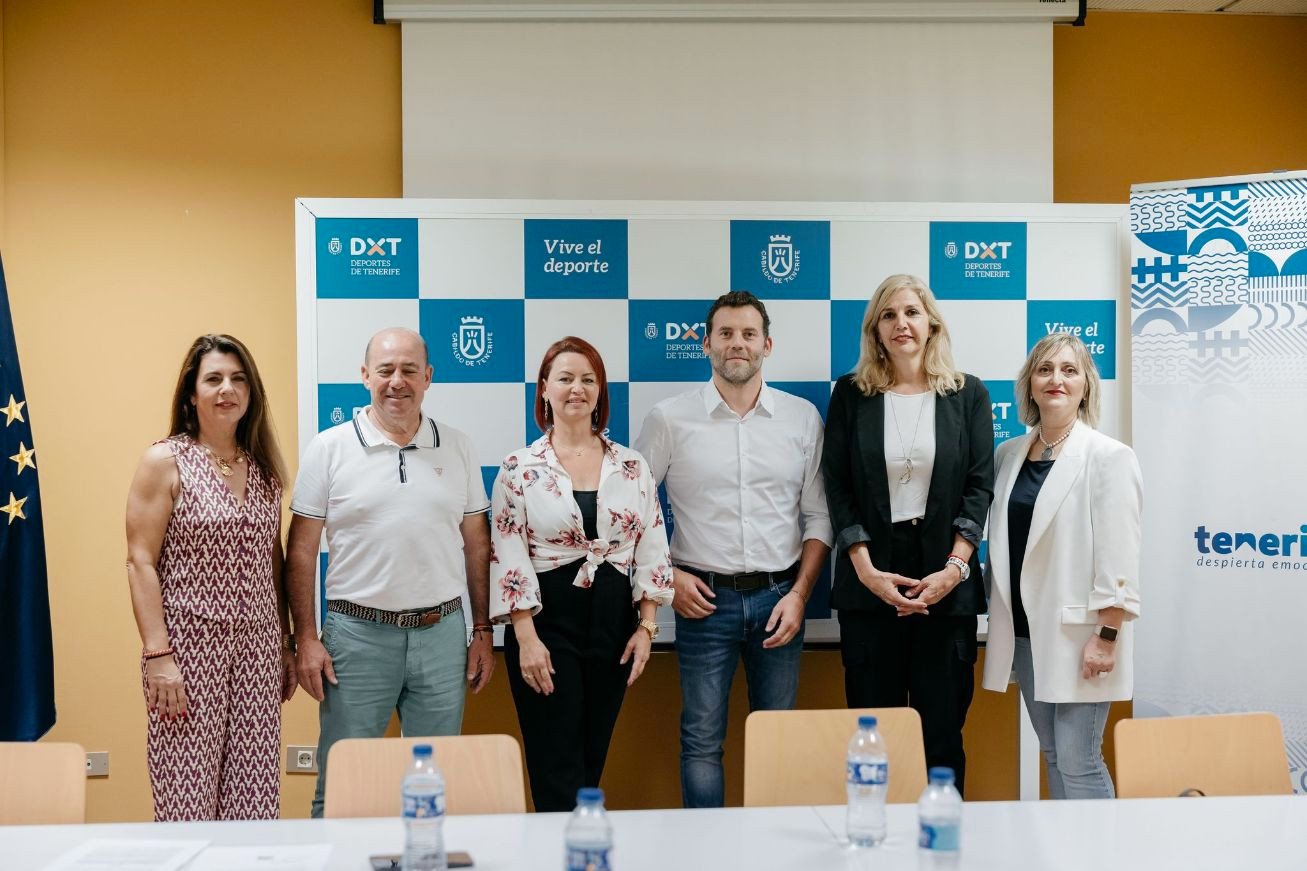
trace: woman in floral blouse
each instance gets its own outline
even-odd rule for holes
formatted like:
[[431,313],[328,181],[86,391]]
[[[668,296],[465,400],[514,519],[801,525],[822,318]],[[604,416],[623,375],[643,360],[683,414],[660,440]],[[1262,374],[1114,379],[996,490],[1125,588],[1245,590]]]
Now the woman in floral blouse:
[[513,624],[505,636],[506,665],[523,738],[536,811],[570,811],[579,788],[598,785],[624,692],[643,672],[658,625],[652,620],[658,606],[672,601],[672,569],[656,488],[646,462],[636,451],[604,439],[610,406],[603,362],[597,350],[585,340],[568,336],[550,346],[540,365],[534,418],[546,435],[504,459],[492,494],[491,618]]

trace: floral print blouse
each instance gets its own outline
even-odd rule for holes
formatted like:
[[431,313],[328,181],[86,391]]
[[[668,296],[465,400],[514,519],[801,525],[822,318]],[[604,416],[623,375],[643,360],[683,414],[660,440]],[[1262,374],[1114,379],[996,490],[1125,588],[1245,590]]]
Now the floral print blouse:
[[492,514],[490,572],[490,616],[495,622],[507,622],[512,611],[530,609],[533,615],[542,610],[537,573],[580,560],[574,585],[589,588],[599,565],[607,561],[630,578],[633,602],[647,598],[663,606],[672,602],[672,568],[665,527],[655,485],[648,464],[637,451],[610,442],[602,462],[597,498],[597,539],[588,539],[573,495],[570,477],[558,460],[547,435],[504,459],[492,491]]

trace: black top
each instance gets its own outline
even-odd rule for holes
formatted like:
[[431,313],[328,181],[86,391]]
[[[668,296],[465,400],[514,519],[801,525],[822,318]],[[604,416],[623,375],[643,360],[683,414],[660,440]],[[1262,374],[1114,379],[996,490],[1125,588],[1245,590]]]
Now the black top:
[[[864,396],[847,374],[835,384],[827,417],[822,466],[837,552],[831,605],[838,610],[869,611],[893,616],[894,610],[861,585],[846,552],[849,545],[866,541],[873,565],[886,570],[894,562],[888,476],[885,463],[884,393]],[[961,389],[935,396],[935,456],[921,533],[922,562],[931,572],[943,569],[957,534],[978,546],[993,494],[993,412],[988,391],[980,380],[968,374]],[[987,611],[977,554],[972,554],[970,580],[959,584],[929,611],[932,616],[971,616]]]
[[[584,531],[587,538],[592,540],[598,537],[597,524],[597,491],[574,490],[573,495],[582,517]],[[569,585],[575,580],[580,559],[573,561],[539,573],[538,580],[543,591],[546,584],[551,585],[558,583]],[[602,578],[622,578],[621,572],[609,562],[605,561],[596,569],[596,582]]]
[[1020,590],[1020,579],[1033,511],[1039,492],[1055,461],[1025,459],[1009,497],[1008,507],[1010,583],[1011,610],[1013,617],[1014,633],[1016,637],[1029,638],[1029,625]]
[[573,490],[573,496],[583,519],[583,528],[588,539],[592,540],[598,537],[597,528],[597,490]]

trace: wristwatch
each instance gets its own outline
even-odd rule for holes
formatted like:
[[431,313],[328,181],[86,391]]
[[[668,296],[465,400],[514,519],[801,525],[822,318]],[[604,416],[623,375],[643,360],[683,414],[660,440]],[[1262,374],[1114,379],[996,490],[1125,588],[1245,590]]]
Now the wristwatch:
[[1098,625],[1093,634],[1097,636],[1104,641],[1110,643],[1115,643],[1118,636],[1118,630],[1114,627],[1103,625]]
[[968,563],[959,557],[955,555],[950,554],[946,561],[946,565],[952,565],[958,568],[960,573],[961,581],[966,581],[969,577],[970,571]]
[[651,641],[656,639],[658,637],[660,629],[659,625],[654,621],[651,620],[639,619],[639,627],[642,628],[648,632]]

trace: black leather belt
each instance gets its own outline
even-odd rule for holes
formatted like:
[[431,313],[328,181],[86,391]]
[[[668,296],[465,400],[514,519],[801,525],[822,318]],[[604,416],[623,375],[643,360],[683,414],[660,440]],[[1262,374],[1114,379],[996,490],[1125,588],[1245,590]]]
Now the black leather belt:
[[433,607],[406,611],[388,611],[360,605],[346,600],[327,600],[327,610],[378,623],[394,625],[402,629],[420,628],[435,624],[445,617],[461,611],[461,598],[454,598]]
[[741,592],[745,592],[768,588],[774,584],[792,581],[797,577],[798,563],[786,569],[772,572],[760,571],[732,574],[712,572],[677,563],[677,567],[700,578],[711,588],[726,588]]

